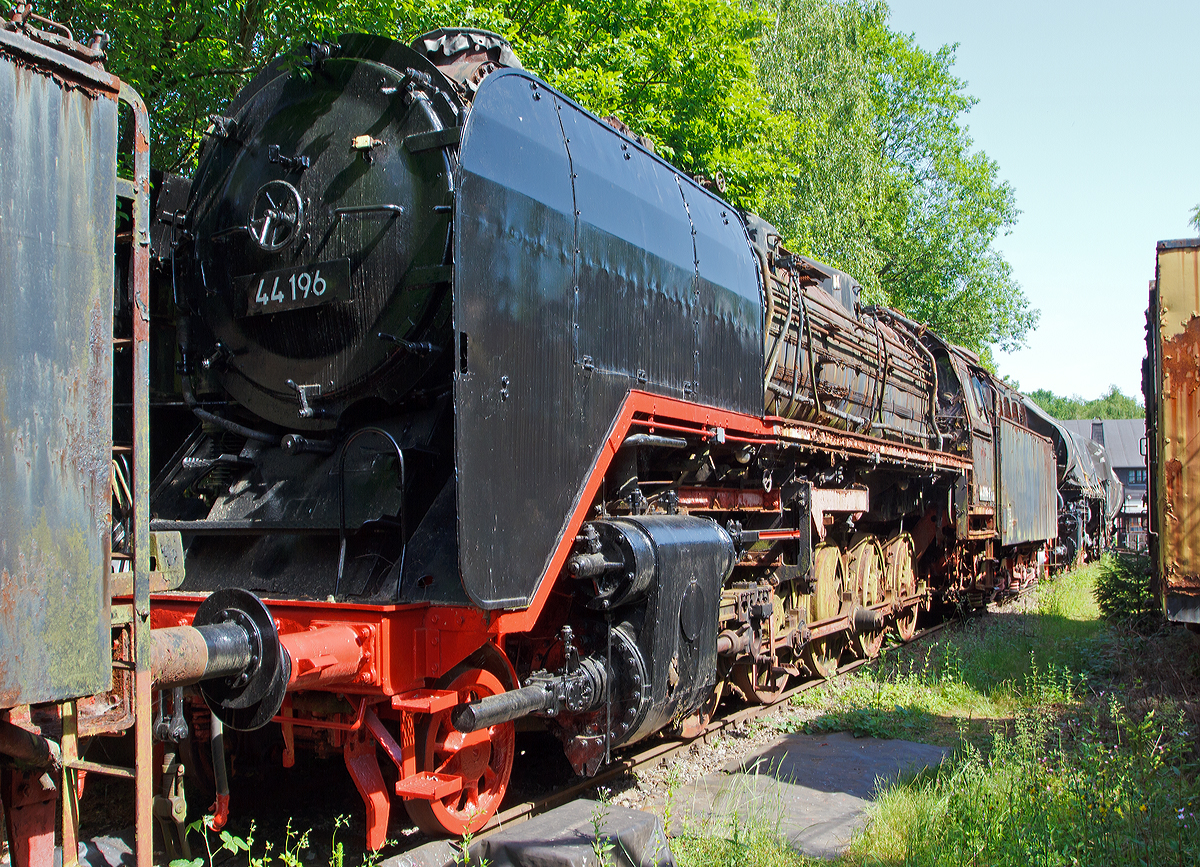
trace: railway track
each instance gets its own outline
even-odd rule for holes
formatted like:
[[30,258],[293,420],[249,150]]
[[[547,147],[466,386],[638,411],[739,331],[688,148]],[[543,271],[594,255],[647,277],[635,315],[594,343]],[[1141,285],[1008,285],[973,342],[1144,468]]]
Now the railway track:
[[[481,839],[498,830],[524,821],[577,798],[587,792],[612,781],[631,771],[671,757],[699,742],[708,743],[726,729],[766,715],[783,706],[796,695],[838,679],[881,658],[859,659],[840,667],[835,675],[829,679],[815,678],[804,682],[785,691],[775,700],[769,703],[752,705],[710,721],[699,734],[689,739],[673,739],[660,741],[645,749],[615,759],[611,765],[593,777],[578,781],[541,797],[525,801],[498,812],[475,837]],[[950,619],[917,632],[905,646],[917,643],[955,623],[958,619]],[[1014,600],[1025,594],[1021,593]]]

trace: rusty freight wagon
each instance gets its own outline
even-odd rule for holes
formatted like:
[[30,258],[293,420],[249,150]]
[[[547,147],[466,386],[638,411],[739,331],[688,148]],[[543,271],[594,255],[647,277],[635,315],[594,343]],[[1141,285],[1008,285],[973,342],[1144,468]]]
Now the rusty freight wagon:
[[[132,506],[145,503],[148,400],[143,387],[114,415],[113,376],[144,385],[148,343],[145,320],[148,286],[148,119],[139,95],[104,69],[104,33],[77,42],[71,31],[18,5],[9,21],[0,23],[0,342],[0,792],[13,867],[54,864],[57,802],[61,799],[61,840],[67,865],[74,861],[78,803],[84,771],[133,778],[136,772],[80,760],[81,739],[137,727],[139,836],[149,839],[150,796],[149,562],[146,515]],[[134,180],[117,177],[119,116],[127,110],[134,144]],[[115,485],[124,490],[129,508],[115,534],[111,493]],[[112,592],[136,592],[128,604],[112,604]],[[131,221],[117,241],[118,206]],[[150,846],[143,846],[138,864],[149,865]]]
[[1169,620],[1200,625],[1200,414],[1200,282],[1200,237],[1158,242],[1155,280],[1151,285],[1147,321],[1147,355],[1143,371],[1149,475],[1150,551],[1157,572],[1159,594]]
[[[183,575],[180,535],[149,532],[150,194],[148,114],[138,93],[104,69],[106,34],[96,31],[84,44],[70,30],[22,5],[0,27],[0,553],[0,794],[11,867],[46,867],[76,863],[80,798],[90,774],[126,779],[136,791],[137,867],[151,865],[152,815],[159,815],[173,832],[184,816],[180,767],[167,749],[156,763],[151,742],[167,740],[182,727],[181,706],[159,699],[155,716],[153,694],[179,697],[179,681],[215,676],[223,661],[209,657],[197,672],[186,641],[204,636],[203,626],[161,630],[151,638],[150,593],[175,585]],[[96,735],[133,734],[133,768],[87,761],[81,752]],[[117,175],[121,139],[131,143],[132,179]],[[156,773],[174,774],[178,784],[153,793]]]

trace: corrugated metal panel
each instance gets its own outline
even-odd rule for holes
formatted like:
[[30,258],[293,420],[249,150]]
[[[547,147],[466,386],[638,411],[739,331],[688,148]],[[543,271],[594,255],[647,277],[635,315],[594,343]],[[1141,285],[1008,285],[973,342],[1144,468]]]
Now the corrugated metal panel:
[[996,492],[995,457],[993,444],[990,438],[985,438],[976,432],[972,437],[972,455],[975,469],[972,474],[973,486],[973,504],[982,507],[994,507],[996,503]]
[[1057,469],[1052,445],[1049,440],[1004,418],[1000,418],[997,455],[996,488],[998,513],[997,526],[1001,544],[1012,545],[1055,538],[1057,534],[1057,496],[1055,484]]
[[1156,443],[1157,465],[1153,468],[1154,500],[1158,521],[1160,567],[1169,600],[1170,595],[1200,596],[1200,394],[1196,394],[1200,381],[1200,240],[1180,242],[1161,242],[1158,246],[1157,273],[1158,309],[1150,324],[1156,329],[1161,393],[1157,406]]
[[0,51],[0,707],[59,700],[106,691],[110,685],[108,597],[112,362],[111,357],[116,177],[117,105],[114,94],[95,83],[108,78],[79,61],[64,57],[59,66],[45,58],[47,52],[15,33],[2,33]]

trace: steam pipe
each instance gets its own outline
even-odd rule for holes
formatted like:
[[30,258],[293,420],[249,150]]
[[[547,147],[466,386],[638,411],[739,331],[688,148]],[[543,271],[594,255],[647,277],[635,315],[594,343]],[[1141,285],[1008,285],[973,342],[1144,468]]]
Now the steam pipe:
[[[212,423],[236,435],[278,446],[281,440],[279,436],[252,429],[210,412],[201,408],[193,392],[190,373],[184,372],[180,376],[182,391],[185,402],[198,419]],[[177,323],[177,337],[184,369],[186,372],[190,338],[190,327],[187,317],[183,315]]]

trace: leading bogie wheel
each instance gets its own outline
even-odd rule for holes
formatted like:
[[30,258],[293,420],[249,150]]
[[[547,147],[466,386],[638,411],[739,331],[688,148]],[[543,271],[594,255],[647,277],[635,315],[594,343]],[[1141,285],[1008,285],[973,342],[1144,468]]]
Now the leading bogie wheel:
[[[511,722],[495,725],[470,735],[458,732],[450,722],[450,710],[427,716],[415,729],[419,770],[464,777],[461,791],[430,801],[413,799],[404,801],[409,817],[427,834],[460,836],[480,830],[495,813],[503,800],[511,774],[515,748],[515,725]],[[479,668],[467,668],[456,675],[442,688],[457,691],[460,704],[506,691],[495,674]]]

